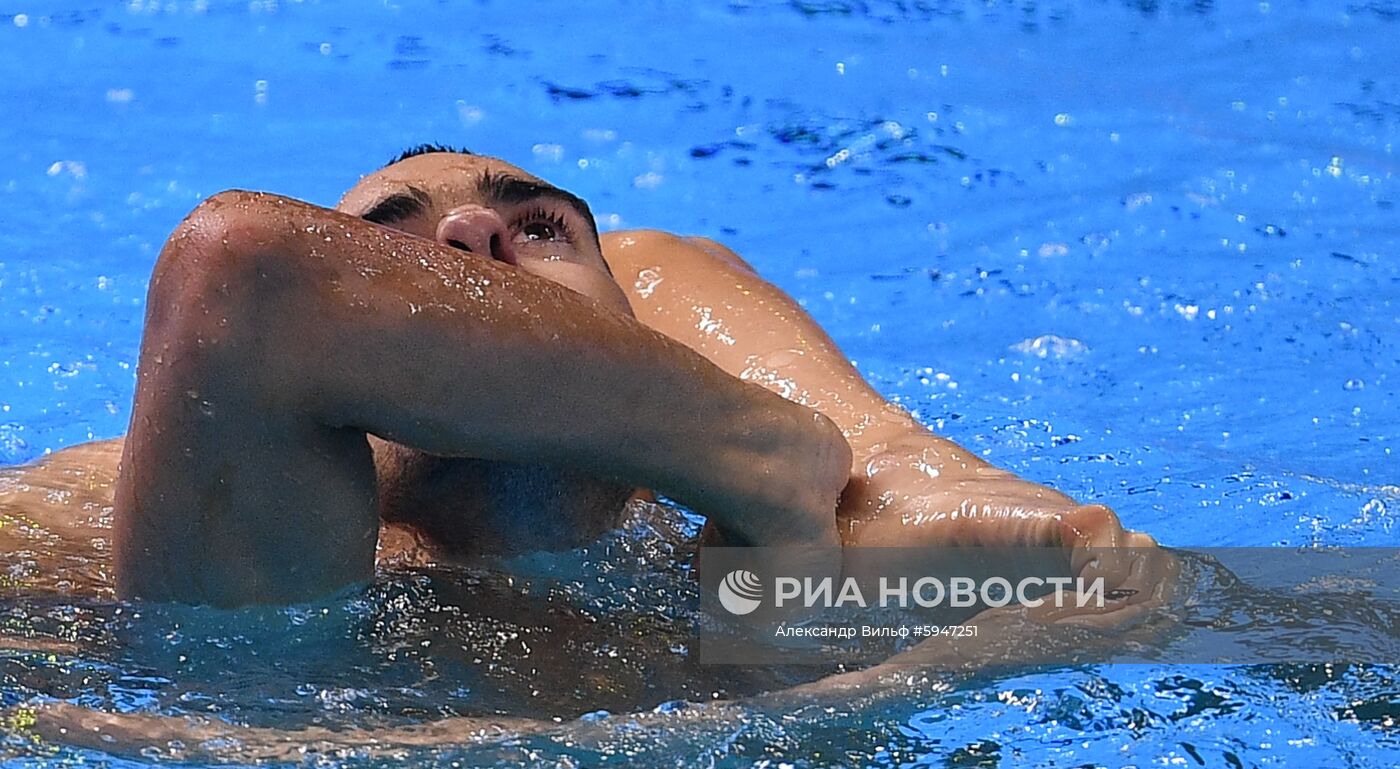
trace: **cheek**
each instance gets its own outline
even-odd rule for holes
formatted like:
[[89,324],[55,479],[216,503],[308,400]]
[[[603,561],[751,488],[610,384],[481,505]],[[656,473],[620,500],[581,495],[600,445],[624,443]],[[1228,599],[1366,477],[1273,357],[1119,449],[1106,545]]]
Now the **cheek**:
[[632,310],[623,292],[609,275],[593,267],[562,261],[550,261],[535,259],[521,259],[519,266],[526,271],[556,283],[593,299],[616,311],[633,317]]
[[512,243],[513,248],[521,261],[548,261],[578,263],[583,263],[588,260],[573,244],[566,241],[536,240],[530,240],[517,233]]

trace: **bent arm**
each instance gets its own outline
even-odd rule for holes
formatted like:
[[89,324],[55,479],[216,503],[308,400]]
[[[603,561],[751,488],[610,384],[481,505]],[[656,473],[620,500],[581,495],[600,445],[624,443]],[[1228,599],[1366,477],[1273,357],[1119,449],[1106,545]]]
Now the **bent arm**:
[[1099,505],[1080,506],[1064,494],[993,467],[956,443],[935,435],[868,385],[826,333],[782,290],[765,280],[729,249],[706,238],[681,238],[664,232],[640,230],[609,233],[602,237],[604,253],[639,320],[701,353],[727,372],[823,413],[841,428],[852,449],[852,463],[840,510],[845,543],[870,546],[949,545],[1048,545],[1079,549],[1121,545],[1130,539],[1112,512]]
[[203,204],[171,235],[152,277],[133,416],[117,490],[115,543],[119,589],[123,594],[231,604],[310,597],[368,576],[373,560],[373,478],[365,432],[439,455],[551,463],[656,488],[716,518],[754,544],[835,543],[834,509],[849,459],[844,440],[827,420],[758,388],[735,380],[697,354],[634,321],[538,277],[326,209],[271,195],[230,191]]
[[682,238],[659,231],[639,230],[604,234],[602,241],[605,255],[639,320],[702,354],[727,372],[822,413],[840,427],[853,450],[849,495],[877,497],[878,491],[867,489],[888,451],[919,451],[921,461],[938,470],[942,487],[959,480],[985,480],[991,466],[956,444],[935,435],[869,385],[820,326],[790,296],[760,276],[729,248],[705,238]]

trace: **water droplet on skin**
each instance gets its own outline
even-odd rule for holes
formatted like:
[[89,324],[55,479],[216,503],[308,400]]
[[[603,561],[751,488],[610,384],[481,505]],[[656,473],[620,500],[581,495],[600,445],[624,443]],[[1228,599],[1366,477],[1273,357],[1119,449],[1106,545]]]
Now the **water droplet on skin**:
[[880,475],[887,470],[897,469],[902,466],[901,458],[892,455],[882,449],[876,453],[867,461],[866,468],[866,476],[873,479]]
[[192,389],[186,390],[186,396],[190,399],[196,402],[197,407],[201,414],[207,417],[214,417],[214,411],[211,403],[207,400],[201,399],[199,391]]
[[639,272],[636,280],[634,284],[634,288],[639,296],[644,299],[650,298],[656,287],[660,284],[663,279],[659,270],[655,268],[646,268]]
[[933,464],[922,460],[913,465],[914,468],[930,478],[938,478],[941,474],[940,468]]
[[802,351],[794,349],[781,349],[762,355],[753,357],[751,365],[759,366],[770,369],[781,368],[795,363],[802,355]]

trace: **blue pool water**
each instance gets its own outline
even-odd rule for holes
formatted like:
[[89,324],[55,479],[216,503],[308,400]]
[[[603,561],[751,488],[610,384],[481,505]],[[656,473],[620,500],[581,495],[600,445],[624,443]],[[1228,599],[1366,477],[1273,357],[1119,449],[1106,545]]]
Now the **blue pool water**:
[[[61,447],[125,431],[148,274],[166,233],[199,199],[229,187],[267,189],[325,204],[406,145],[439,140],[502,156],[590,200],[603,230],[642,225],[720,238],[799,299],[879,389],[947,436],[1023,475],[1116,508],[1128,524],[1174,546],[1395,546],[1400,505],[1400,158],[1400,7],[1392,2],[863,2],[431,3],[18,1],[0,5],[0,464],[20,463]],[[694,591],[669,563],[688,556],[689,521],[665,510],[641,510],[631,527],[572,560],[520,562],[529,613],[467,593],[516,596],[503,575],[389,573],[367,593],[321,605],[228,619],[152,609],[136,619],[112,603],[36,601],[5,593],[1,635],[79,642],[70,655],[0,651],[0,705],[56,696],[95,710],[207,714],[258,726],[388,727],[496,708],[564,714],[558,732],[520,740],[350,756],[364,763],[692,766],[1390,767],[1400,765],[1400,685],[1391,666],[1095,667],[963,680],[821,710],[779,698],[624,716],[662,703],[765,688],[773,680],[706,682],[704,671],[649,678],[686,650],[685,617],[667,616]],[[493,645],[556,614],[560,633],[583,625],[627,628],[621,634],[578,633],[578,667],[541,671]],[[14,739],[0,747],[15,766],[84,762],[130,766],[104,753]],[[496,654],[502,669],[482,679],[480,657]]]

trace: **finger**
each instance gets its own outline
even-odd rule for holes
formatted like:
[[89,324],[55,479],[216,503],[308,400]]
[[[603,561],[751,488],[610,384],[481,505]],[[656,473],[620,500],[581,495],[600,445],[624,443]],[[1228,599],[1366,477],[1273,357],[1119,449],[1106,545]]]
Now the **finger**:
[[1066,530],[1065,538],[1072,546],[1071,561],[1072,573],[1086,579],[1102,577],[1109,581],[1110,586],[1117,585],[1115,577],[1125,572],[1127,564],[1118,551],[1124,544],[1125,532],[1116,514],[1104,505],[1081,505],[1067,514],[1062,524]]
[[1115,589],[1106,592],[1103,604],[1093,601],[1081,607],[1077,598],[1073,601],[1074,605],[1061,608],[1046,608],[1032,615],[1037,621],[1086,625],[1105,629],[1118,625],[1128,626],[1144,619],[1169,603],[1180,575],[1180,562],[1173,554],[1159,547],[1132,549],[1133,557],[1126,577]]

